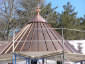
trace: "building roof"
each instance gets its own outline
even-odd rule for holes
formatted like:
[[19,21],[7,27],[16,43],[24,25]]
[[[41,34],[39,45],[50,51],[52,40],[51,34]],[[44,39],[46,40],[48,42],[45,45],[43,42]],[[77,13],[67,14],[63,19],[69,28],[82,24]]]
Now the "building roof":
[[[52,27],[48,24],[47,24],[45,19],[41,16],[40,17],[39,11],[40,11],[38,7],[37,9],[37,15],[32,19],[31,23],[25,26],[15,37],[14,42],[15,40],[14,47],[14,51],[17,52],[27,51],[28,52],[34,52],[49,51],[47,52],[52,51],[50,52],[55,51],[63,51],[63,47],[62,42],[63,37],[61,37],[61,36],[58,32],[57,33],[55,29],[51,29]],[[64,50],[69,52],[76,53],[77,51],[69,42],[64,40]],[[3,49],[4,50],[0,53],[3,54],[11,53],[13,49],[13,44],[12,46],[13,42],[11,42]]]

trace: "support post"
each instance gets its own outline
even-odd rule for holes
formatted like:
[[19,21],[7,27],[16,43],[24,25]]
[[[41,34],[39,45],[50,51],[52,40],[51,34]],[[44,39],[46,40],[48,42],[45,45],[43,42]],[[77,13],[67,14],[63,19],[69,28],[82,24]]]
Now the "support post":
[[12,43],[13,49],[12,50],[13,54],[12,59],[12,64],[16,64],[16,55],[14,53],[14,46],[15,40],[14,42],[15,36],[15,30],[13,33],[13,45]]
[[31,64],[31,59],[27,58],[26,59],[26,64]]
[[12,59],[12,64],[16,64],[16,55],[14,53]]
[[26,64],[28,64],[28,59],[26,57]]
[[37,59],[32,59],[31,62],[33,64],[37,64]]
[[57,64],[57,58],[56,60],[56,64]]
[[28,59],[28,64],[31,64],[31,59]]
[[31,64],[31,59],[29,59],[29,64]]
[[12,60],[12,64],[16,63],[14,61],[14,55],[13,53]]
[[46,61],[45,60],[46,64],[49,64],[47,62],[47,58],[45,59]]
[[44,57],[42,60],[42,64],[44,64]]
[[14,53],[15,59],[15,64],[16,64],[16,55]]
[[64,28],[62,28],[62,40],[63,52],[62,63],[63,64],[64,64]]
[[80,64],[83,64],[83,61],[80,61]]

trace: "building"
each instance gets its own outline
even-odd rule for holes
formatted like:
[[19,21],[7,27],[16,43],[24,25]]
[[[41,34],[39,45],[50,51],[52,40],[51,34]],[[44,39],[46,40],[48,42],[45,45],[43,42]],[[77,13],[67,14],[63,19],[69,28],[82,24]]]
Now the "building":
[[[55,29],[50,29],[52,28],[51,25],[49,25],[45,19],[40,15],[40,11],[39,6],[36,10],[37,14],[36,16],[32,18],[32,21],[31,19],[29,24],[28,24],[23,28],[22,29],[14,38],[12,42],[11,42],[6,46],[4,47],[6,48],[3,48],[0,54],[0,56],[1,54],[0,59],[2,59],[2,61],[9,60],[11,60],[12,54],[13,53],[15,57],[12,57],[15,58],[15,59],[14,63],[16,64],[16,59],[18,59],[20,58],[16,58],[16,56],[22,57],[25,58],[27,63],[30,63],[28,62],[30,57],[31,60],[32,58],[31,62],[32,64],[36,64],[38,59],[42,59],[41,58],[43,59],[42,62],[44,62],[44,59],[43,58],[46,58],[51,60],[55,60],[60,64],[62,60],[64,63],[64,60],[73,61],[80,61],[84,59],[85,59],[84,56],[85,58],[84,54],[83,56],[79,54],[79,55],[75,53],[79,53],[78,52],[68,41],[64,40],[64,39],[58,32],[57,33]],[[80,55],[82,57],[77,57]],[[65,57],[64,55],[65,53]],[[68,54],[69,53],[71,54]]]

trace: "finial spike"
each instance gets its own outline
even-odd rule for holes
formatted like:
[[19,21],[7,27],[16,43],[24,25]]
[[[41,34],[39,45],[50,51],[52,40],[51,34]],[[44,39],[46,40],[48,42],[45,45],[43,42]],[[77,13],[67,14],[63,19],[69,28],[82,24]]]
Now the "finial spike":
[[38,6],[36,10],[36,11],[39,16],[40,12],[40,6]]

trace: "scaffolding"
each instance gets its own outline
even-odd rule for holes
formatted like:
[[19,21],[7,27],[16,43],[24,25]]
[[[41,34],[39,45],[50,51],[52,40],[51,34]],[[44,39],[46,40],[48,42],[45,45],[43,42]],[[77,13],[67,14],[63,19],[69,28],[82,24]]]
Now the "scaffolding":
[[[85,32],[84,30],[77,30],[77,29],[68,29],[68,28],[48,28],[48,29],[57,29],[62,31],[62,45],[63,45],[63,50],[62,51],[58,51],[58,52],[50,52],[48,53],[48,52],[44,52],[44,53],[46,53],[46,54],[43,54],[43,52],[42,53],[39,53],[39,52],[30,52],[30,54],[28,53],[28,56],[26,57],[26,55],[24,54],[24,52],[17,52],[15,53],[15,52],[13,52],[13,64],[16,64],[16,58],[17,56],[22,57],[26,59],[26,64],[31,64],[31,62],[30,62],[32,59],[36,59],[39,60],[39,59],[42,59],[43,63],[45,62],[43,60],[45,59],[51,59],[51,60],[54,59],[55,61],[60,61],[62,64],[65,64],[65,61],[67,61],[67,60],[69,61],[70,60],[75,62],[80,62],[85,60],[85,58],[83,58],[85,55],[82,54],[73,54],[73,53],[72,54],[71,53],[70,54],[68,52],[64,51],[64,33],[63,32],[64,32],[64,30],[70,30],[71,31]],[[69,57],[68,58],[66,58],[66,55],[71,57],[73,55],[73,58],[71,58],[69,59]],[[38,56],[39,54],[42,54],[41,56]],[[30,55],[31,54],[34,53],[34,56],[33,55]],[[15,31],[14,31],[14,36],[15,36]],[[77,56],[80,56],[80,58],[77,57]],[[39,40],[39,41],[43,41],[43,40]],[[50,41],[50,40],[46,40],[46,41]],[[37,53],[37,55],[35,55],[35,53]],[[34,41],[37,41],[37,40],[34,40]],[[54,40],[54,41],[57,41],[57,40]],[[80,59],[80,58],[83,58],[83,59]],[[40,28],[39,30],[41,30]],[[14,45],[13,48],[14,48]],[[22,41],[22,42],[24,42]],[[84,56],[82,57],[82,56]],[[54,58],[56,58],[54,59]],[[43,29],[44,29],[44,28]],[[14,41],[14,40],[13,40]],[[14,43],[13,43],[14,44]],[[75,59],[76,58],[76,59]],[[56,60],[55,59],[56,59]]]

